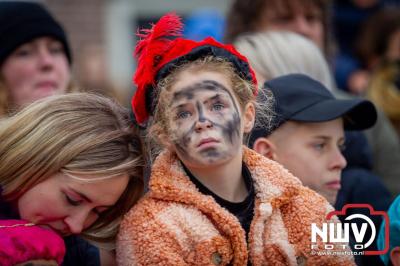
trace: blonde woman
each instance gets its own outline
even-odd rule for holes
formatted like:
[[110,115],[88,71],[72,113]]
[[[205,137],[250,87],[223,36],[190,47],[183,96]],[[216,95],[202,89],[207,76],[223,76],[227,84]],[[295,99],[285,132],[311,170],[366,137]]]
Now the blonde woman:
[[[142,193],[143,186],[142,173],[142,153],[139,139],[130,125],[127,110],[111,100],[97,95],[77,93],[72,94],[48,97],[30,105],[14,116],[0,122],[0,184],[1,190],[0,219],[19,219],[51,229],[62,236],[80,235],[99,243],[113,243],[122,215],[133,206]],[[81,242],[68,240],[66,261],[71,247],[72,253]]]

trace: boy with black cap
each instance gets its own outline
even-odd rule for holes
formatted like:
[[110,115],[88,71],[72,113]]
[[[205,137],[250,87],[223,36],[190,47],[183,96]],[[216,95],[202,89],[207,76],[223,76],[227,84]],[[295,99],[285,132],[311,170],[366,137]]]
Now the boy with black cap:
[[340,178],[342,169],[346,166],[346,161],[342,155],[341,151],[344,145],[344,130],[360,130],[370,128],[376,122],[376,111],[374,105],[369,101],[360,99],[344,100],[335,99],[333,95],[320,83],[305,75],[299,74],[291,74],[267,81],[264,86],[264,93],[272,93],[274,100],[274,107],[275,117],[269,130],[265,128],[258,128],[252,132],[250,143],[254,150],[280,163],[301,180],[304,184],[322,195],[333,205],[340,187]]
[[[290,74],[273,79],[264,84],[263,91],[260,95],[272,94],[274,99],[274,109],[275,115],[270,128],[258,128],[253,131],[250,138],[250,144],[252,148],[261,154],[280,163],[301,180],[303,184],[314,190],[326,198],[334,206],[338,193],[341,188],[341,174],[347,163],[342,153],[345,142],[344,130],[362,130],[373,126],[376,121],[377,115],[375,107],[371,102],[361,99],[344,100],[335,98],[327,88],[319,82],[303,74]],[[354,256],[358,265],[363,265],[359,256]],[[369,216],[369,211],[357,209],[357,211]],[[362,184],[361,188],[365,188],[365,184]],[[374,223],[379,224],[375,219]]]

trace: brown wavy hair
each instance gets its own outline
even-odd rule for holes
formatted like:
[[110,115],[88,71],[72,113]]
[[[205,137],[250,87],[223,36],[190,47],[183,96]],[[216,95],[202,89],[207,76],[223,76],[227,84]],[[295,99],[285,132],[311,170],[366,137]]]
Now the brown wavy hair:
[[316,7],[321,13],[322,22],[324,31],[324,52],[328,57],[332,52],[330,31],[331,17],[331,0],[254,0],[234,0],[228,12],[227,18],[226,29],[224,38],[226,43],[233,43],[238,36],[244,33],[250,33],[259,31],[259,24],[263,15],[264,15],[267,8],[270,9],[277,10],[277,12],[285,12],[285,15],[289,10],[289,14],[296,12],[294,3],[297,3],[304,7],[304,10],[309,10]]

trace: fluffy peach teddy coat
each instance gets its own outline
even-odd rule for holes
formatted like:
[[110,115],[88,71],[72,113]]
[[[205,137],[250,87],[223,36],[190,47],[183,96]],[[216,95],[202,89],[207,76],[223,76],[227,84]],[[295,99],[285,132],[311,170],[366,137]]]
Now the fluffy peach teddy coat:
[[[312,254],[311,245],[311,223],[321,224],[326,221],[326,215],[333,209],[323,197],[303,186],[299,180],[278,164],[244,147],[243,158],[251,173],[256,193],[254,215],[247,242],[245,234],[237,218],[216,203],[212,197],[201,194],[185,173],[176,155],[164,151],[156,160],[153,166],[148,193],[123,219],[117,241],[117,261],[119,265],[234,265],[246,266],[249,259],[252,265],[354,265],[353,256]],[[322,251],[322,244],[318,243]],[[335,222],[339,221],[334,217]]]

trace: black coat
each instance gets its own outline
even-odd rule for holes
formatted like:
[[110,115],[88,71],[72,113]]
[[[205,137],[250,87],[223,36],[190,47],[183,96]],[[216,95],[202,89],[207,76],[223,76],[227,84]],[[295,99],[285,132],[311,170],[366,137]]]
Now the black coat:
[[[371,205],[376,210],[383,211],[387,211],[392,199],[390,193],[383,183],[381,178],[372,173],[372,153],[365,137],[361,132],[346,132],[346,148],[343,154],[347,161],[347,167],[342,171],[341,188],[338,194],[335,206],[335,210],[341,210],[345,204],[356,203],[365,203]],[[343,221],[348,216],[355,213],[363,214],[369,217],[373,222],[378,233],[382,221],[380,216],[371,215],[368,209],[358,209],[354,211],[347,212],[345,217],[338,217]],[[356,256],[356,263],[360,266],[375,266],[384,265],[378,256],[368,256]],[[377,250],[376,241],[368,249],[373,250]],[[360,223],[359,228],[362,228]]]

